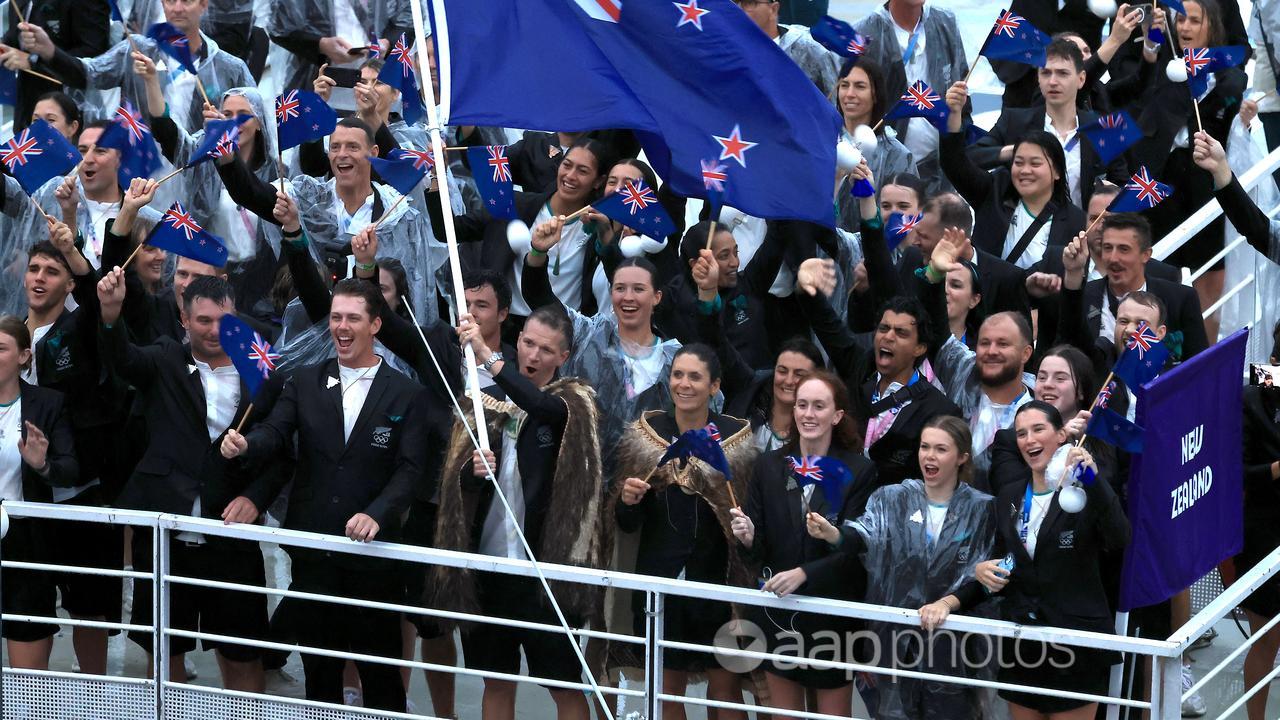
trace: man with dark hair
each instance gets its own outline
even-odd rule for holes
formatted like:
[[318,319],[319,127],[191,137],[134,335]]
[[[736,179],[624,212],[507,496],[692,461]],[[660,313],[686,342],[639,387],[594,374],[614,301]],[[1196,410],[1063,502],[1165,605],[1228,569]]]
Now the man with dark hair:
[[[219,330],[223,315],[233,311],[233,291],[225,279],[211,276],[196,277],[183,292],[181,317],[189,342],[184,345],[165,336],[148,346],[133,345],[120,318],[127,287],[122,269],[107,272],[96,288],[101,307],[101,334],[105,360],[113,371],[137,388],[150,437],[143,455],[119,500],[122,507],[242,523],[257,523],[288,478],[276,462],[251,470],[238,463],[229,463],[219,455],[219,442],[228,429],[246,421],[251,428],[261,412],[245,417],[254,400],[220,343]],[[171,590],[171,625],[177,629],[263,640],[267,634],[266,596],[179,584]],[[265,587],[264,559],[257,543],[180,532],[171,541],[171,573]],[[245,645],[204,640],[204,649],[215,649],[225,688],[249,692],[265,691],[260,649]],[[197,647],[194,639],[170,638],[171,681],[184,682],[183,657]],[[143,625],[152,623],[151,584],[136,584],[132,622]],[[142,531],[133,535],[133,557],[136,570],[151,572],[152,535]],[[153,652],[151,632],[130,633],[130,638],[149,653]],[[270,383],[257,398],[259,411],[271,404],[263,401]]]
[[[427,394],[414,381],[389,367],[374,351],[374,337],[380,327],[378,308],[383,301],[375,284],[350,277],[335,285],[328,322],[338,357],[295,370],[267,418],[244,436],[231,429],[222,440],[221,453],[227,459],[242,457],[252,467],[289,449],[297,438],[298,460],[285,528],[344,536],[356,541],[400,541],[402,518],[415,494],[430,496],[426,472]],[[401,656],[400,614],[391,611],[286,599],[276,613],[281,622],[295,631],[297,641],[304,646],[396,658]],[[293,548],[291,590],[389,603],[403,601],[404,584],[399,563],[347,554]],[[401,712],[406,710],[406,689],[397,668],[385,664],[357,662],[366,707]],[[344,660],[302,652],[308,699],[342,704]]]
[[[1013,14],[1024,18],[1042,32],[1054,37],[1063,32],[1077,33],[1088,47],[1098,48],[1102,40],[1101,33],[1106,21],[1097,17],[1089,8],[1086,0],[1061,0],[1055,4],[1038,0],[1011,0],[1009,10]],[[1032,106],[1036,100],[1037,74],[1030,65],[1011,61],[993,61],[991,66],[1005,87],[1002,102],[1004,108],[1024,108]]]
[[[491,350],[470,314],[462,316],[458,335],[493,372],[495,384],[483,390],[491,451],[474,450],[462,425],[455,425],[440,491],[440,532],[436,543],[442,548],[523,560],[527,557],[518,535],[521,529],[538,561],[601,568],[608,563],[596,541],[601,530],[600,449],[593,389],[577,378],[557,378],[573,343],[573,325],[560,305],[553,305],[534,309],[519,336],[516,356],[506,360]],[[479,624],[462,635],[468,667],[519,675],[523,648],[530,676],[579,683],[583,669],[564,634]],[[430,585],[436,606],[497,617],[554,625],[559,623],[536,579],[489,573],[478,575],[454,568],[433,567]],[[600,595],[590,591],[559,589],[556,594],[570,625],[577,626],[600,611]],[[516,682],[486,679],[483,704],[484,717],[514,717]],[[587,700],[579,691],[552,688],[559,718],[576,720],[590,718]],[[500,487],[512,513],[497,499],[494,482]],[[473,604],[461,598],[478,598]]]
[[910,246],[905,248],[898,265],[898,271],[903,287],[909,287],[915,270],[928,262],[934,247],[942,237],[945,230],[955,228],[967,239],[960,247],[960,259],[975,266],[982,289],[982,306],[985,316],[1004,311],[1014,311],[1030,318],[1030,307],[1022,269],[997,256],[975,247],[967,240],[972,231],[973,215],[967,202],[957,194],[949,192],[930,197],[921,208],[922,218],[908,240]]
[[[1120,186],[1107,182],[1100,181],[1096,183],[1086,211],[1089,229],[1088,241],[1090,264],[1087,280],[1092,281],[1102,277],[1102,223],[1098,218],[1109,214],[1108,207],[1121,190]],[[1162,261],[1151,258],[1146,261],[1145,270],[1147,276],[1176,283],[1181,283],[1181,273],[1180,269]],[[1056,263],[1060,258],[1055,260],[1054,265],[1045,267],[1056,274],[1061,274],[1061,267]]]
[[1104,175],[1113,183],[1124,184],[1129,176],[1122,156],[1107,164],[1103,164],[1091,142],[1079,135],[1079,129],[1098,119],[1095,112],[1077,109],[1077,97],[1085,83],[1084,60],[1079,47],[1068,39],[1057,39],[1048,46],[1046,65],[1038,70],[1038,80],[1042,98],[1027,108],[1005,107],[991,132],[968,150],[974,162],[987,170],[1012,161],[1016,143],[1030,131],[1043,129],[1056,137],[1063,146],[1066,160],[1066,178],[1070,199],[1078,207],[1086,207],[1093,191],[1095,179]]
[[[1084,289],[1085,319],[1092,337],[1113,338],[1118,306],[1133,291],[1147,291],[1159,297],[1168,311],[1168,329],[1172,336],[1170,343],[1171,354],[1176,361],[1188,359],[1208,347],[1198,297],[1193,289],[1178,283],[1146,277],[1146,264],[1151,256],[1151,227],[1143,216],[1132,213],[1109,214],[1102,220],[1101,261],[1098,266],[1104,277],[1088,282]],[[1066,265],[1066,250],[1062,259]]]
[[[30,248],[24,281],[28,310],[26,325],[31,334],[32,362],[22,378],[31,384],[56,390],[65,396],[80,474],[75,487],[53,489],[52,501],[71,505],[97,507],[112,502],[120,489],[122,470],[116,442],[123,396],[103,371],[97,340],[97,301],[94,272],[74,243],[74,232],[62,222],[49,222],[47,239]],[[93,523],[48,521],[51,561],[67,565],[119,569],[123,566],[123,537],[120,529]],[[70,573],[55,576],[63,608],[75,618],[118,621],[121,615],[121,580],[109,577]],[[81,671],[95,675],[107,672],[107,630],[80,626],[71,633]],[[66,309],[67,297],[75,298],[76,310]]]

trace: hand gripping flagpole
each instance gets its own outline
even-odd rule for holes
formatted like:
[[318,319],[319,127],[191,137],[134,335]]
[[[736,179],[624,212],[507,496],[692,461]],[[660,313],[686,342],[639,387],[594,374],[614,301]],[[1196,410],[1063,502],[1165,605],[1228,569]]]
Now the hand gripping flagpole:
[[[438,194],[443,216],[456,309],[461,314],[466,307],[458,244],[453,221],[451,194],[447,175],[448,161],[441,135],[440,120],[435,101],[432,95],[426,103],[434,163],[439,170]],[[609,720],[614,720],[613,714],[533,553],[485,455],[481,453],[488,477],[507,515],[511,519],[532,566],[588,680],[598,703]],[[464,347],[464,364],[470,389],[476,432],[472,433],[460,405],[446,380],[444,384],[475,447],[485,451],[489,451],[489,442],[474,351],[469,344]],[[427,33],[421,0],[411,0],[410,5],[417,44],[419,67],[425,69],[430,67],[426,46]],[[445,376],[422,332],[410,304],[406,303],[414,323],[443,381]],[[446,18],[441,7],[437,45],[447,49]],[[441,84],[445,82],[447,67],[440,70]]]

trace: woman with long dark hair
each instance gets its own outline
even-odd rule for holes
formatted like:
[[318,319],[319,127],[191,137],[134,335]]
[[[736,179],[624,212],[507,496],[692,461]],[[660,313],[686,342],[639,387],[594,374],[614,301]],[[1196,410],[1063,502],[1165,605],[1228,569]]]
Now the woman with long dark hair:
[[[862,58],[847,60],[841,69],[833,99],[843,121],[840,141],[859,147],[875,178],[892,178],[900,173],[916,173],[916,163],[910,151],[898,141],[892,128],[880,122],[893,99],[886,99],[883,71],[874,61]],[[855,233],[859,227],[858,205],[851,192],[854,179],[845,177],[838,192],[839,204],[838,225],[845,230]],[[866,136],[867,131],[878,125],[873,134],[876,143],[859,145],[857,139],[858,135]],[[859,126],[865,126],[866,130],[858,132]]]
[[[836,375],[819,369],[797,387],[794,408],[795,431],[782,448],[765,453],[756,461],[748,495],[742,507],[733,509],[733,533],[753,563],[760,566],[765,589],[781,596],[793,593],[847,600],[860,600],[865,590],[865,574],[852,557],[834,553],[831,546],[808,536],[802,522],[807,515],[816,514],[841,524],[862,514],[868,498],[877,486],[875,466],[861,454],[861,437],[853,417],[847,388]],[[786,667],[771,662],[764,665],[771,707],[849,716],[852,698],[852,678],[850,672],[806,666],[804,659],[850,662],[844,648],[819,645],[817,632],[851,638],[861,623],[839,617],[754,607],[745,609],[748,618],[764,630],[768,652],[792,655],[797,647],[807,651]],[[799,485],[807,467],[815,466],[818,460],[839,463],[848,473],[847,482],[838,496],[827,496],[837,486]],[[806,708],[806,690],[816,692],[816,706]],[[831,467],[823,467],[823,473],[835,472]]]
[[[1105,553],[1121,550],[1129,540],[1130,526],[1120,503],[1107,478],[1099,476],[1084,484],[1086,503],[1078,513],[1066,512],[1059,502],[1059,490],[1070,483],[1077,466],[1098,470],[1089,451],[1070,445],[1061,414],[1054,405],[1035,399],[1019,408],[1014,419],[1018,450],[1031,471],[1028,480],[1000,488],[996,502],[997,543],[991,559],[978,564],[974,575],[989,591],[1001,594],[1004,619],[1019,623],[1109,633],[1115,628],[1104,582]],[[1110,666],[1120,661],[1119,653],[1006,638],[1001,652],[1000,682],[1099,695],[1107,694]],[[1096,703],[1000,690],[999,695],[1008,702],[1013,720],[1086,720],[1095,716]],[[1001,565],[1006,553],[1012,557],[1012,571]]]
[[1049,131],[1031,130],[1015,143],[1011,168],[1000,167],[988,173],[973,162],[966,152],[961,113],[968,98],[967,84],[959,81],[946,92],[946,102],[951,111],[946,132],[940,142],[940,164],[947,178],[974,210],[973,245],[1026,270],[1050,253],[1059,252],[1085,227],[1085,213],[1072,203],[1068,191],[1065,154],[1061,143]]
[[[674,357],[667,380],[672,401],[672,410],[649,410],[627,429],[619,445],[613,495],[615,516],[619,533],[638,537],[634,559],[634,572],[662,577],[723,584],[747,585],[750,576],[730,532],[732,497],[745,497],[751,465],[757,454],[746,421],[712,411],[709,403],[720,387],[720,363],[714,351],[705,345],[694,344],[682,347]],[[691,673],[706,673],[710,700],[742,702],[737,676],[722,667],[710,653],[668,649],[663,652],[664,691],[677,696],[685,692]],[[731,608],[723,602],[668,596],[664,616],[665,638],[681,642],[712,645],[718,629],[731,619]],[[685,432],[705,429],[718,439],[733,472],[731,480],[697,458],[685,464],[671,462],[654,469],[671,443]],[[633,632],[644,635],[646,622],[643,593],[632,594]],[[663,717],[684,718],[683,705],[666,702]],[[721,720],[745,718],[742,712],[718,710]]]
[[[918,610],[923,631],[930,633],[943,625],[951,613],[971,609],[983,602],[986,594],[972,576],[977,561],[988,556],[994,543],[995,529],[991,497],[972,488],[971,432],[967,423],[958,417],[940,416],[927,422],[922,432],[917,456],[923,477],[885,486],[873,492],[863,513],[853,522],[834,524],[815,512],[808,515],[808,533],[840,549],[842,554],[860,558],[867,572],[866,602]],[[977,691],[962,686],[897,677],[894,682],[881,683],[878,717],[890,720],[925,717],[979,718]],[[965,667],[957,657],[965,636],[931,635],[926,642],[921,636],[904,633],[901,625],[870,623],[880,641],[881,665],[970,677],[982,675],[986,667]]]
[[816,371],[825,368],[825,362],[820,350],[809,340],[796,337],[783,342],[777,354],[772,371],[755,373],[750,384],[733,392],[723,385],[726,396],[726,413],[747,419],[751,425],[755,443],[762,453],[775,450],[787,445],[792,437],[795,399],[799,385]]

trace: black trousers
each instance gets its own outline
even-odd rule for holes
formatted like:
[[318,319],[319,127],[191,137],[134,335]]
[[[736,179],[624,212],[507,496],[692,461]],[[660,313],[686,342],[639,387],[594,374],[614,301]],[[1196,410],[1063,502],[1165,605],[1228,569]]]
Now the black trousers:
[[[401,629],[399,613],[354,606],[285,598],[279,609],[287,614],[284,622],[298,642],[306,646],[399,659],[401,652]],[[401,602],[404,596],[404,581],[391,564],[375,561],[357,569],[350,565],[350,556],[340,559],[328,553],[292,552],[292,590],[383,602]],[[365,707],[405,713],[406,694],[398,666],[368,662],[355,662],[361,679]],[[307,699],[342,704],[344,660],[302,652]]]

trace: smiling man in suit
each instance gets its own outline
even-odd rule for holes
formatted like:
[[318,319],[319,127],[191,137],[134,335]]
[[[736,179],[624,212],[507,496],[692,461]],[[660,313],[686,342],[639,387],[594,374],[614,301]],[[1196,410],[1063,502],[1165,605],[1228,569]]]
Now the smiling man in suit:
[[[391,367],[374,352],[373,339],[380,328],[378,287],[362,280],[346,279],[334,286],[328,325],[338,357],[298,369],[287,381],[269,417],[245,436],[230,430],[222,442],[222,455],[229,459],[243,456],[251,467],[289,448],[297,435],[298,461],[285,528],[347,537],[359,542],[400,540],[402,518],[415,494],[430,497],[417,486],[428,481],[426,470],[429,450],[421,440],[427,433],[427,390]],[[399,659],[401,651],[400,615],[395,612],[285,598],[276,618],[291,630],[299,643],[320,648]],[[325,551],[292,549],[292,590],[389,603],[402,601],[404,582],[393,561]],[[357,662],[366,707],[402,712],[406,710],[405,688],[397,667],[378,663]],[[344,660],[303,653],[307,699],[342,704]]]
[[1042,99],[1026,108],[1006,107],[989,134],[969,149],[969,153],[974,162],[986,170],[1011,162],[1016,143],[1030,131],[1043,129],[1057,137],[1064,147],[1068,188],[1072,203],[1081,208],[1088,206],[1096,178],[1103,175],[1114,183],[1122,184],[1129,179],[1123,155],[1104,165],[1090,141],[1079,135],[1079,129],[1097,120],[1097,115],[1090,111],[1078,109],[1078,96],[1086,81],[1084,58],[1078,46],[1069,40],[1061,39],[1051,42],[1046,51],[1046,65],[1037,72]]
[[[107,366],[137,388],[150,436],[146,451],[119,497],[121,507],[244,523],[256,522],[280,490],[282,474],[276,464],[254,474],[221,458],[218,443],[224,433],[243,419],[253,399],[218,339],[221,318],[233,309],[232,289],[224,279],[205,275],[194,280],[184,290],[182,320],[190,342],[185,345],[166,337],[144,348],[131,343],[121,315],[127,285],[121,268],[105,274],[97,287],[101,316],[101,344]],[[170,593],[172,628],[253,639],[266,637],[267,607],[265,595],[176,584]],[[265,587],[264,560],[257,543],[183,532],[170,539],[170,561],[172,574]],[[205,648],[215,649],[225,688],[250,692],[265,691],[260,649],[245,645],[202,641]],[[169,638],[172,655],[170,681],[186,682],[182,657],[197,648],[194,638]],[[152,623],[151,583],[136,584],[132,622],[143,626]],[[132,536],[135,569],[149,573],[152,559],[152,534],[140,532]],[[129,633],[132,640],[151,653],[152,633]]]

